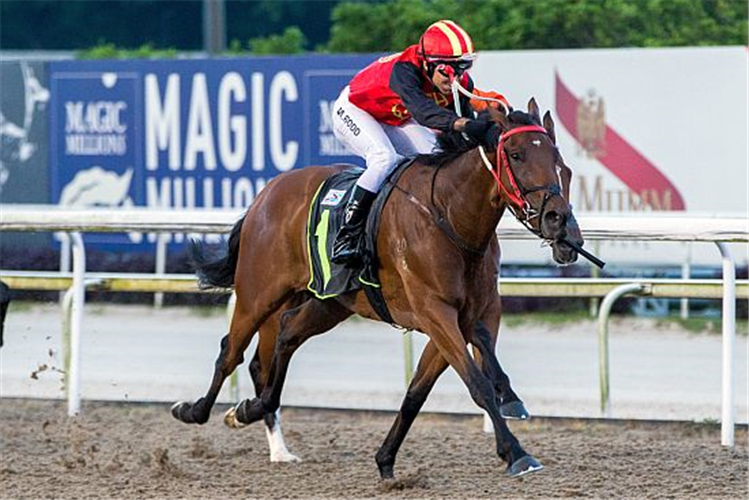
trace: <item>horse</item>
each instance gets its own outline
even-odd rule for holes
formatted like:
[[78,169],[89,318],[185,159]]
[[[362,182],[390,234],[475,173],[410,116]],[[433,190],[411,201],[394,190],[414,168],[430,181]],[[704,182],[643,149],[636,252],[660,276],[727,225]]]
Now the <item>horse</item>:
[[[501,315],[501,300],[496,286],[501,252],[495,229],[507,208],[531,231],[549,243],[554,261],[563,265],[574,262],[584,242],[568,200],[572,173],[557,149],[553,118],[547,110],[542,120],[535,98],[530,100],[526,111],[487,110],[501,132],[499,143],[486,151],[484,147],[451,133],[442,138],[443,152],[421,156],[401,175],[382,213],[377,243],[381,289],[396,325],[424,333],[429,339],[391,430],[375,456],[381,479],[393,478],[396,453],[436,381],[449,365],[458,373],[475,403],[487,413],[494,427],[497,455],[507,463],[506,473],[515,477],[544,468],[538,460],[524,450],[508,427],[500,409],[503,394],[519,402],[495,355]],[[306,224],[309,204],[323,180],[349,166],[312,166],[282,174],[269,183],[231,232],[226,257],[210,260],[196,251],[200,282],[217,287],[234,287],[237,299],[228,334],[223,337],[210,388],[204,396],[193,403],[178,402],[170,409],[174,417],[184,423],[206,423],[223,382],[243,360],[243,354],[259,329],[258,349],[249,367],[258,397],[241,402],[227,412],[225,421],[236,428],[264,419],[270,441],[281,434],[277,418],[281,393],[292,355],[307,339],[326,332],[354,314],[376,320],[380,319],[361,290],[322,301],[306,291],[309,277]]]

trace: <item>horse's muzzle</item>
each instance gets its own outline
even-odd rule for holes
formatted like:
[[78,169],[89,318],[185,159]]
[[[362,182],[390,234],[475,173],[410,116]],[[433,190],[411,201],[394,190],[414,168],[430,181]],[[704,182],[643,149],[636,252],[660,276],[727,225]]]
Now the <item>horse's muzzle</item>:
[[576,250],[563,240],[569,240],[582,246],[584,243],[580,229],[569,205],[560,197],[555,197],[550,199],[542,215],[540,223],[540,229],[542,237],[552,242],[552,251],[555,262],[562,264],[570,264],[577,260],[578,254]]

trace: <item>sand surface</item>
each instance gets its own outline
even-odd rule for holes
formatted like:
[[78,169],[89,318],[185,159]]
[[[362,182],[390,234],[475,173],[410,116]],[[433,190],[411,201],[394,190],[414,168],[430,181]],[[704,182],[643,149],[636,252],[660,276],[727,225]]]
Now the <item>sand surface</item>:
[[219,407],[205,426],[188,426],[172,419],[165,404],[85,403],[83,415],[69,420],[62,402],[33,400],[1,399],[0,404],[0,498],[105,498],[128,499],[173,498],[318,498],[322,499],[397,498],[484,498],[529,499],[583,498],[684,499],[747,499],[747,429],[738,430],[736,449],[721,448],[718,425],[682,423],[625,423],[537,418],[510,426],[525,448],[543,462],[547,469],[517,480],[504,476],[505,465],[495,456],[493,436],[482,433],[480,416],[460,417],[430,414],[419,417],[398,456],[395,481],[380,482],[373,457],[393,420],[393,414],[299,409],[285,409],[283,418],[287,444],[304,462],[293,464],[269,464],[264,428],[260,422],[242,430],[231,430],[223,426]]

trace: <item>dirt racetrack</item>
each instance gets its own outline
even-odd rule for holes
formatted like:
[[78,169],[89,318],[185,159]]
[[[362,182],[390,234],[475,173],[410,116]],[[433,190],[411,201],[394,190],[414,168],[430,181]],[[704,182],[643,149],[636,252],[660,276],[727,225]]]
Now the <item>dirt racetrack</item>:
[[284,426],[288,447],[304,460],[296,464],[269,464],[266,439],[261,422],[236,432],[222,426],[220,408],[214,410],[211,421],[202,427],[190,426],[173,421],[166,405],[85,403],[82,416],[68,420],[63,401],[0,399],[0,498],[310,498],[333,499],[374,498],[469,498],[546,499],[552,498],[735,499],[748,498],[748,460],[746,427],[738,430],[735,450],[721,448],[719,426],[679,423],[607,423],[595,421],[539,419],[510,424],[525,447],[545,464],[545,471],[519,479],[504,477],[504,466],[494,454],[493,437],[482,433],[480,418],[423,414],[416,422],[398,457],[395,482],[381,483],[373,458],[393,419],[393,414],[292,409],[284,410]]

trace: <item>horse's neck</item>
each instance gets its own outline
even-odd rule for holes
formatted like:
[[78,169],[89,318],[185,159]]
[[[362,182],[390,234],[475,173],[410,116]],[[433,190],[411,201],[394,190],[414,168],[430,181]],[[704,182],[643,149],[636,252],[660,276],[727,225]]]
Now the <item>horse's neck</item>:
[[494,235],[498,224],[504,210],[504,205],[498,203],[496,182],[484,165],[477,148],[459,157],[453,164],[444,167],[435,190],[435,203],[445,214],[448,221],[458,235],[476,249],[484,249]]

